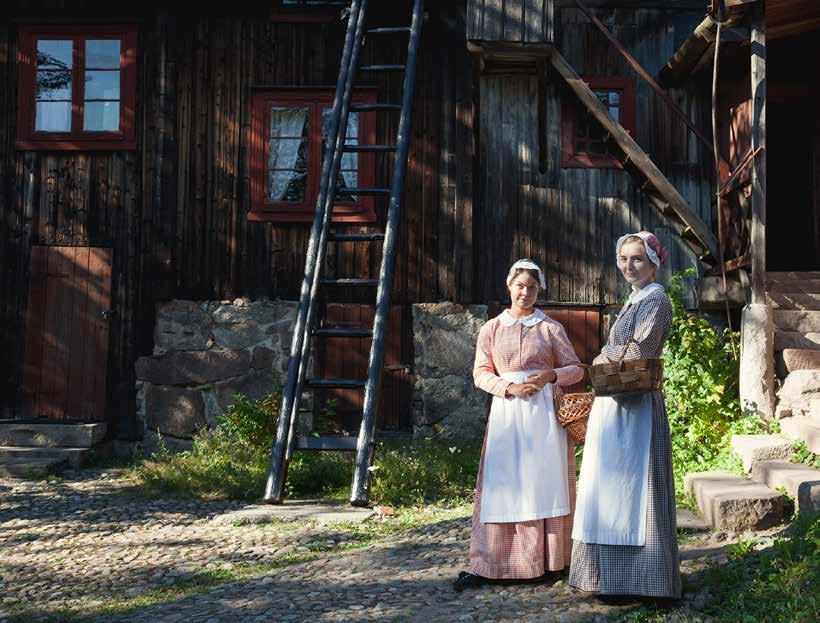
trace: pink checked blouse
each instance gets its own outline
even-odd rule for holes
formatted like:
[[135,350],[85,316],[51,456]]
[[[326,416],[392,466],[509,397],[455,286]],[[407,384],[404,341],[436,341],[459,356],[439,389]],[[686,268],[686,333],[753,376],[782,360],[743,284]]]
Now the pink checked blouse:
[[499,317],[493,318],[481,328],[477,342],[476,356],[473,375],[476,387],[497,396],[504,397],[511,382],[500,377],[504,372],[554,368],[557,376],[556,385],[561,386],[573,385],[583,379],[583,369],[562,325],[546,316],[542,321],[531,324],[532,315],[506,327]]

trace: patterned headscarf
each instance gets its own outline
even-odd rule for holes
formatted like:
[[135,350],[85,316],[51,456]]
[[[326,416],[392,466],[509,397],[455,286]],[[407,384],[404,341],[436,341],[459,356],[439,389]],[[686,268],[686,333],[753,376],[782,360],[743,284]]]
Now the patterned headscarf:
[[647,255],[651,262],[655,264],[658,269],[665,260],[668,254],[667,250],[663,247],[657,237],[649,231],[641,231],[636,233],[623,235],[618,240],[616,244],[616,257],[620,254],[621,248],[627,239],[634,236],[640,238],[644,245]]
[[546,285],[543,273],[539,266],[529,259],[520,259],[511,266],[506,281],[507,286],[509,286],[514,278],[517,270],[522,269],[534,270],[538,272],[539,284],[542,290],[546,290]]

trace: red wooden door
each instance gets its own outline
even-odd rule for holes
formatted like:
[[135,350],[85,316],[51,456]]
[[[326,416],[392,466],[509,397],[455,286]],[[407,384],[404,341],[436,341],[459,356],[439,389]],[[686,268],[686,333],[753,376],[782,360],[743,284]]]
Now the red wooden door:
[[111,291],[111,249],[86,247],[36,246],[32,248],[31,275],[27,315],[23,391],[25,413],[30,417],[87,421],[103,421],[105,416],[108,339],[108,314]]

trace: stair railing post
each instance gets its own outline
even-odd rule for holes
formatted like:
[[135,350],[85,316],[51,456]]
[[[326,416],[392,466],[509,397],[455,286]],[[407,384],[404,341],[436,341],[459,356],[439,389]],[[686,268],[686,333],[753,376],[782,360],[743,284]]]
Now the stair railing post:
[[350,501],[352,505],[363,506],[368,503],[370,467],[373,453],[376,416],[378,412],[385,340],[390,309],[390,299],[395,265],[396,241],[400,221],[411,129],[415,79],[423,13],[423,0],[415,0],[414,4],[404,83],[402,107],[398,126],[396,155],[390,195],[376,303],[372,342],[369,359],[367,383],[365,389],[363,414],[357,446],[355,469]]
[[[328,188],[335,186],[331,171],[335,155],[328,150],[324,157],[320,189],[306,256],[306,261],[288,365],[287,381],[284,388],[275,437],[273,441],[267,481],[263,500],[269,503],[281,503],[287,467],[286,458],[288,440],[291,434],[293,408],[298,399],[296,393],[299,375],[300,359],[302,355],[310,301],[321,247],[322,229],[325,222]],[[339,119],[342,109],[342,100],[346,89],[351,57],[353,53],[361,6],[367,0],[352,0],[348,22],[344,47],[333,105],[333,131],[339,132]],[[336,144],[336,136],[332,136],[333,143]]]
[[[357,23],[349,69],[347,73],[340,117],[333,120],[334,130],[328,138],[328,152],[332,152],[331,177],[327,190],[318,246],[319,250],[310,293],[305,330],[298,370],[295,401],[293,401],[291,421],[296,423],[301,400],[301,394],[309,364],[309,354],[311,339],[310,333],[314,323],[317,310],[317,295],[328,239],[328,234],[332,217],[332,210],[336,194],[336,182],[341,163],[349,118],[349,110],[352,97],[354,79],[365,26],[368,0],[360,0],[360,9],[357,16]],[[287,445],[286,460],[290,460],[295,447],[295,426],[291,425]]]

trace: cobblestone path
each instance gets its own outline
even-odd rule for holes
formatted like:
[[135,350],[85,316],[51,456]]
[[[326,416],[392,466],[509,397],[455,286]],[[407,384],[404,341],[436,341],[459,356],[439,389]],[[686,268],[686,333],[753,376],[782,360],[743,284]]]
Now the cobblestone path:
[[[37,484],[0,480],[0,621],[91,621],[151,623],[179,622],[202,623],[269,621],[424,621],[556,621],[567,622],[603,620],[617,611],[567,587],[565,582],[499,585],[457,594],[450,587],[455,574],[464,567],[469,539],[469,520],[466,509],[457,516],[420,525],[402,533],[381,536],[364,547],[354,548],[356,533],[342,526],[318,527],[310,524],[226,525],[213,521],[213,517],[241,506],[237,502],[144,499],[127,495],[126,481],[109,473],[84,474],[80,479]],[[705,539],[684,544],[684,572],[702,568],[709,556],[722,556],[719,545]],[[189,582],[205,573],[216,587],[183,598],[171,592],[141,608],[139,598]],[[104,614],[113,601],[136,607],[118,614]],[[683,607],[696,606],[697,595],[690,594]],[[253,578],[239,579],[230,571],[243,570]]]

